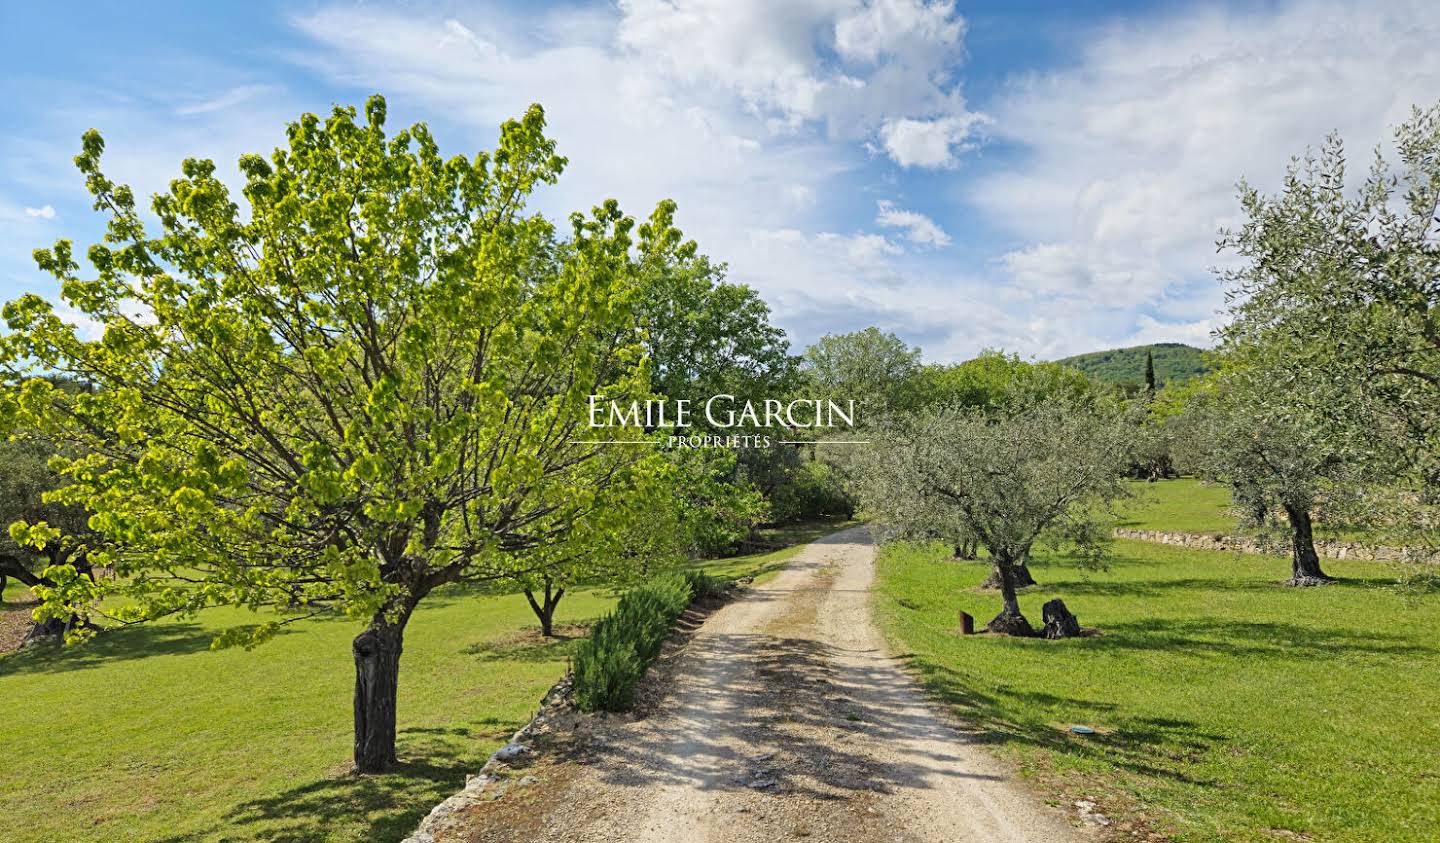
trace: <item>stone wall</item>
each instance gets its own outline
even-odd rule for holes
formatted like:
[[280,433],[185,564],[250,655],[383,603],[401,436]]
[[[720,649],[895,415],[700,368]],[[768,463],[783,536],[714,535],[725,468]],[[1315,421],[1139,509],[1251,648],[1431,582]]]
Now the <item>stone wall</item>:
[[[1116,529],[1113,533],[1116,537],[1198,549],[1228,551],[1246,553],[1276,553],[1274,546],[1266,547],[1256,538],[1215,533],[1195,533],[1153,530]],[[1315,543],[1316,551],[1321,558],[1378,561],[1409,561],[1414,558],[1412,552],[1405,548],[1370,546],[1358,543],[1334,540],[1317,539]]]

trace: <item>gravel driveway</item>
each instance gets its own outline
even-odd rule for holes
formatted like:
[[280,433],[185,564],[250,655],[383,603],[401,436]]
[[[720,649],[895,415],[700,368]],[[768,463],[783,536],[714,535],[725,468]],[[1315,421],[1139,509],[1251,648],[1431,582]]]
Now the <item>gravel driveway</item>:
[[713,613],[667,668],[663,694],[643,719],[605,721],[562,759],[523,770],[444,841],[635,841],[639,843],[746,843],[798,839],[818,841],[1030,841],[1052,843],[1095,839],[1031,794],[924,695],[912,677],[887,652],[871,618],[870,589],[874,574],[874,548],[865,529],[853,527],[806,546],[778,576]]

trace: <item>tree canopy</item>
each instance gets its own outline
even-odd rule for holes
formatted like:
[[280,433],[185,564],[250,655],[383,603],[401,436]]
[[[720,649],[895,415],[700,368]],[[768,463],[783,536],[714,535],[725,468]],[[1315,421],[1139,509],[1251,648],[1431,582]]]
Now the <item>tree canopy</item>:
[[[58,279],[63,301],[104,330],[89,340],[39,295],[7,303],[0,361],[8,386],[0,411],[9,427],[59,444],[56,466],[66,481],[49,499],[88,510],[98,540],[89,555],[118,576],[92,583],[64,564],[47,569],[55,587],[39,589],[46,613],[96,613],[98,597],[119,592],[113,620],[133,622],[225,603],[282,612],[341,611],[368,625],[356,640],[355,759],[358,770],[382,770],[394,761],[395,691],[404,626],[417,604],[442,584],[511,575],[526,560],[578,552],[644,505],[659,469],[643,450],[593,444],[583,413],[588,394],[646,397],[649,386],[635,302],[659,265],[693,257],[664,204],[640,227],[611,201],[571,218],[568,232],[524,208],[532,189],[557,180],[564,166],[538,107],[503,125],[495,151],[445,159],[423,123],[386,136],[384,100],[376,95],[363,112],[338,106],[326,120],[309,113],[288,126],[286,148],[240,158],[245,211],[206,160],[191,160],[151,205],[160,233],[150,234],[131,190],[103,174],[101,135],[91,130],[76,161],[108,226],[105,241],[89,247],[85,273],[69,240],[35,252],[38,265]],[[15,540],[40,547],[63,536],[57,525],[42,520],[12,525]],[[284,618],[232,634],[220,643],[258,643]],[[90,392],[66,392],[41,375],[59,374],[95,386]]]
[[1128,433],[1115,409],[1055,400],[1033,402],[1016,399],[991,414],[966,406],[934,407],[897,420],[867,456],[860,472],[864,512],[904,533],[937,535],[956,545],[973,537],[988,553],[998,576],[1003,602],[1002,610],[989,624],[993,631],[1031,635],[1034,630],[1020,612],[1016,594],[1018,570],[1039,541],[1067,541],[1087,563],[1099,560],[1108,539],[1110,519],[1105,516],[1108,503],[1126,494],[1121,475],[1128,458]]

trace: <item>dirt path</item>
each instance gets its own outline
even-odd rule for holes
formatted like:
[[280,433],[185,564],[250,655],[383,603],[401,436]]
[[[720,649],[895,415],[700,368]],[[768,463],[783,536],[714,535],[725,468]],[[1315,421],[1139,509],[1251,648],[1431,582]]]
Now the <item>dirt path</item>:
[[778,577],[713,614],[686,647],[667,693],[648,718],[602,727],[567,764],[536,768],[526,787],[511,787],[455,840],[636,841],[640,843],[743,843],[797,839],[824,841],[1044,841],[1048,843],[1092,839],[1010,779],[1009,773],[924,697],[912,678],[886,653],[869,615],[874,550],[864,529],[855,527],[807,546]]

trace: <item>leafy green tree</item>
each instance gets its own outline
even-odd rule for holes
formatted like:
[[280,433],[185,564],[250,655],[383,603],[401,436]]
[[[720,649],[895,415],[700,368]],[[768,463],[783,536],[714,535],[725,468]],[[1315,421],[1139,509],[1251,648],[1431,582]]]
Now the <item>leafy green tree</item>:
[[[1207,391],[1194,395],[1185,413],[1171,419],[1176,455],[1182,468],[1206,480],[1227,484],[1244,523],[1261,528],[1275,528],[1287,535],[1293,570],[1287,586],[1319,586],[1333,580],[1323,570],[1314,543],[1313,514],[1321,504],[1346,494],[1346,488],[1359,480],[1355,464],[1315,420],[1294,412],[1278,410],[1261,395],[1272,385],[1264,371],[1248,371],[1231,366],[1223,369]],[[1276,512],[1283,513],[1283,521],[1273,517]]]
[[[43,572],[52,565],[68,564],[82,575],[94,579],[95,573],[84,549],[91,539],[87,523],[89,513],[79,507],[46,501],[46,495],[62,486],[65,479],[49,466],[51,451],[42,441],[22,440],[0,442],[0,518],[7,524],[17,520],[49,522],[63,530],[66,538],[50,540],[38,548],[22,545],[7,536],[0,537],[0,596],[11,578],[32,588],[54,587],[55,583]],[[51,617],[31,628],[26,641],[62,635],[84,623],[77,616]]]
[[1157,387],[1154,359],[1152,350],[1147,349],[1146,354],[1146,360],[1144,377],[1147,394],[1153,396]]
[[1051,362],[1029,362],[1012,353],[988,349],[973,359],[952,365],[932,365],[923,367],[908,383],[904,405],[911,408],[928,405],[961,405],[993,413],[1015,400],[1033,401],[1054,400],[1082,402],[1098,395],[1095,385],[1080,371]]
[[[1396,130],[1394,155],[1388,158],[1378,149],[1366,179],[1358,186],[1348,183],[1346,153],[1339,137],[1331,136],[1318,151],[1291,163],[1280,192],[1270,196],[1243,182],[1239,193],[1246,222],[1222,235],[1221,244],[1246,260],[1223,275],[1231,296],[1230,322],[1220,331],[1226,352],[1251,370],[1265,373],[1266,388],[1253,399],[1318,427],[1307,434],[1331,453],[1362,462],[1367,474],[1385,476],[1390,494],[1357,497],[1354,514],[1382,527],[1440,523],[1432,513],[1440,483],[1440,239],[1440,106],[1416,111]],[[1440,544],[1433,529],[1427,540]]]
[[840,402],[854,400],[857,411],[857,423],[876,420],[887,411],[901,405],[907,381],[920,370],[920,348],[909,346],[897,336],[873,327],[852,333],[824,336],[808,348],[804,354],[803,371],[820,395]]
[[1034,630],[1019,609],[1017,572],[1037,542],[1068,542],[1086,563],[1099,564],[1110,532],[1107,505],[1126,494],[1122,476],[1128,454],[1126,425],[1110,409],[1055,400],[1036,403],[1016,400],[989,414],[961,406],[931,408],[896,422],[868,453],[861,493],[863,511],[884,524],[904,531],[935,534],[956,545],[972,537],[987,550],[999,582],[1003,607],[987,628],[1014,635],[1034,635]]
[[[69,240],[35,253],[39,266],[59,279],[63,301],[104,328],[100,338],[88,341],[43,298],[31,294],[5,305],[0,360],[8,385],[0,415],[62,445],[56,467],[67,481],[46,500],[87,509],[98,538],[88,555],[118,574],[94,584],[65,563],[45,569],[54,586],[38,588],[47,613],[105,614],[126,624],[226,604],[280,611],[281,618],[226,634],[216,644],[255,644],[296,615],[339,611],[366,624],[354,641],[354,763],[359,772],[383,771],[395,762],[396,691],[405,625],[421,601],[443,585],[511,576],[529,558],[566,556],[633,517],[630,506],[654,480],[647,449],[595,445],[585,419],[588,394],[648,396],[634,302],[649,265],[690,256],[664,206],[639,230],[611,201],[571,220],[566,236],[524,204],[532,188],[556,181],[563,167],[538,106],[503,126],[495,152],[444,159],[424,124],[386,136],[384,99],[375,96],[358,122],[354,108],[336,108],[327,120],[308,113],[289,126],[286,148],[241,158],[245,213],[207,160],[185,160],[181,175],[150,204],[161,231],[152,237],[131,190],[103,175],[99,132],[87,132],[77,163],[97,208],[109,214],[108,235],[86,253],[94,273],[83,275]],[[49,522],[21,520],[10,527],[16,541],[39,547],[65,534]],[[35,373],[59,373],[96,386],[92,392],[66,393]]]
[[[725,265],[713,263],[703,255],[688,255],[683,258],[652,264],[636,308],[648,335],[646,343],[652,367],[652,390],[669,398],[698,400],[721,394],[735,395],[736,403],[781,398],[796,389],[800,359],[791,356],[784,331],[769,322],[769,307],[750,286],[725,282]],[[704,429],[708,422],[703,413],[691,417],[696,428]]]
[[541,547],[532,553],[500,587],[519,586],[538,620],[543,636],[553,636],[555,612],[566,593],[577,587],[625,588],[647,580],[686,559],[717,555],[732,551],[768,514],[767,502],[757,489],[736,477],[737,454],[731,449],[701,448],[673,450],[662,465],[664,482],[647,485],[648,501],[633,497],[624,504],[640,515],[585,537],[577,536],[561,548]]
[[[725,281],[726,267],[695,253],[683,258],[651,264],[636,308],[647,333],[646,346],[652,370],[652,390],[664,396],[701,402],[715,395],[732,395],[736,405],[749,402],[762,407],[767,399],[786,399],[799,387],[799,358],[791,355],[784,331],[771,323],[769,307],[750,286]],[[675,503],[681,508],[681,526],[689,552],[703,557],[729,551],[770,513],[759,480],[772,479],[771,493],[791,483],[785,468],[792,462],[786,449],[750,449],[720,452],[700,449],[677,451],[670,455],[680,479]],[[712,429],[705,413],[691,414],[689,433],[744,434],[749,428]]]

